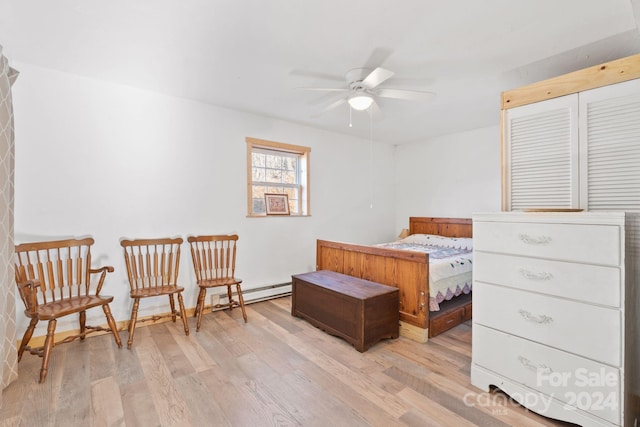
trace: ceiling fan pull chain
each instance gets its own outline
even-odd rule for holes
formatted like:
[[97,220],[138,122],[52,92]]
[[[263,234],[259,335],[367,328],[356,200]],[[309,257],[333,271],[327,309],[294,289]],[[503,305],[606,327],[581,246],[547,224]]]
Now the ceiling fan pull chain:
[[352,108],[350,104],[349,106],[349,126],[351,129],[352,125]]

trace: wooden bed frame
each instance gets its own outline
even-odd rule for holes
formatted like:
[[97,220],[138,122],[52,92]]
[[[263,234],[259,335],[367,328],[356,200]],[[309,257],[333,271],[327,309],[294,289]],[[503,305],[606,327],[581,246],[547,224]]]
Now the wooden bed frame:
[[[416,341],[425,342],[431,337],[471,318],[471,300],[470,295],[456,297],[450,301],[441,303],[441,310],[430,315],[429,308],[429,263],[428,254],[415,252],[321,240],[317,240],[317,270],[329,270],[396,287],[400,289],[400,334]],[[450,218],[410,217],[410,234],[434,234],[449,237],[472,237],[472,219]]]

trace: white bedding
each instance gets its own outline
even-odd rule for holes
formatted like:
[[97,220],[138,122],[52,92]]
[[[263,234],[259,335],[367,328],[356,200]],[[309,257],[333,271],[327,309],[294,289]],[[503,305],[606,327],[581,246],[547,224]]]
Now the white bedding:
[[429,253],[429,311],[438,311],[441,302],[462,294],[468,294],[472,288],[472,238],[450,238],[436,235],[416,234],[394,242],[377,245],[381,247]]

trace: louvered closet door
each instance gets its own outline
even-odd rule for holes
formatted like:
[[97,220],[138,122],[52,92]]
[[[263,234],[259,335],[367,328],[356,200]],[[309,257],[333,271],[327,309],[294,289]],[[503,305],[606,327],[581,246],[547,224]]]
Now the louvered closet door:
[[508,210],[519,210],[529,208],[579,208],[578,161],[578,95],[574,94],[507,110],[505,114],[505,175]]
[[633,80],[580,93],[580,123],[581,207],[590,210],[620,210],[640,212],[640,80]]

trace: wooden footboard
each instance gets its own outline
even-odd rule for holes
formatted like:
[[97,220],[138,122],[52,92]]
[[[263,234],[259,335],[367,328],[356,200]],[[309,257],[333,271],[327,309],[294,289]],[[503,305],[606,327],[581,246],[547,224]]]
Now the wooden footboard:
[[423,329],[428,327],[428,254],[422,253],[337,242],[318,240],[316,253],[317,257],[316,269],[333,271],[399,288],[400,298],[400,320]]
[[[440,312],[431,319],[429,312],[429,261],[428,254],[346,243],[317,240],[317,260],[316,269],[333,271],[399,288],[400,292],[400,306],[401,334],[422,343],[429,337],[471,318],[471,297],[450,304],[452,311],[447,310]],[[449,237],[472,237],[472,219],[461,218],[410,217],[410,234],[434,234]]]

